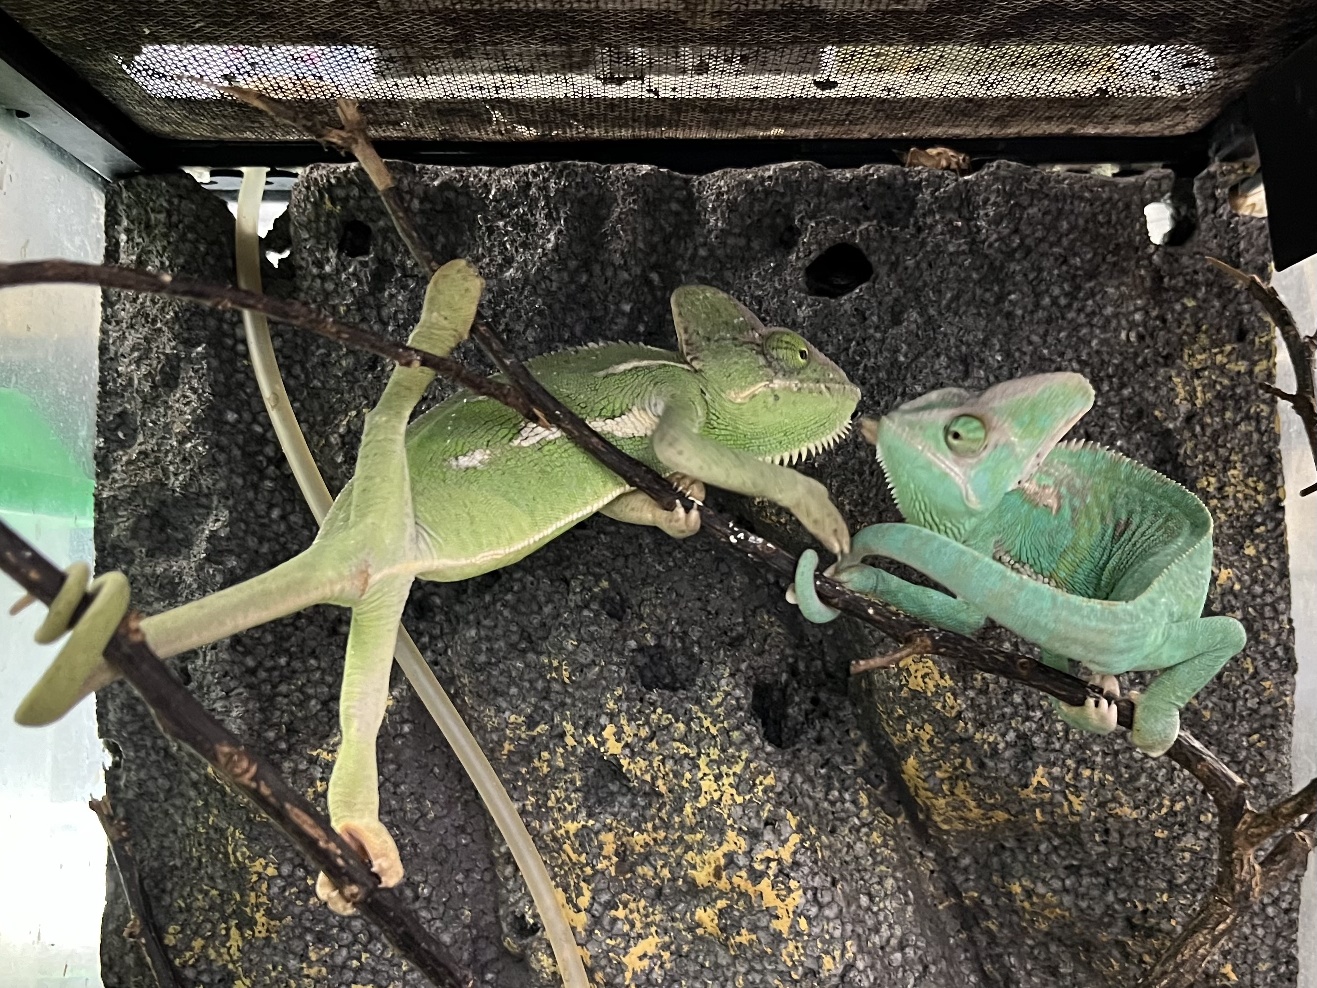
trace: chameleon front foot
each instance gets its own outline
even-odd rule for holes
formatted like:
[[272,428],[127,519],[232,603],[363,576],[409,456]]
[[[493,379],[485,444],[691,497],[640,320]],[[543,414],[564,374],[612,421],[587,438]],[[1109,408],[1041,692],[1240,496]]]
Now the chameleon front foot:
[[[601,514],[625,523],[655,527],[671,537],[679,539],[690,537],[700,530],[701,524],[698,505],[690,511],[680,504],[669,510],[662,508],[646,494],[640,491],[631,491],[622,494],[599,510]],[[696,502],[702,502],[706,494],[705,485],[698,480],[681,474],[675,474],[667,478]]]
[[[1077,706],[1056,702],[1056,707],[1061,718],[1072,727],[1104,736],[1117,728],[1118,705],[1101,697],[1089,697],[1082,706]],[[1089,684],[1099,686],[1104,693],[1119,697],[1120,689],[1116,677],[1109,675],[1091,675],[1088,680]]]
[[[69,638],[50,666],[20,704],[14,716],[15,722],[27,726],[42,726],[57,720],[89,693],[110,681],[102,654],[128,610],[130,590],[127,578],[119,571],[103,574],[88,585],[90,566],[78,561],[67,568],[66,577],[35,637],[39,644],[52,643],[69,631]],[[72,625],[74,612],[85,596],[89,606]],[[15,613],[31,601],[24,597],[10,613]]]
[[[396,886],[404,876],[404,870],[396,844],[386,828],[377,820],[360,820],[356,821],[343,821],[335,824],[335,829],[365,858],[370,862],[371,868],[379,878],[382,888]],[[346,895],[322,872],[318,876],[316,884],[316,894],[334,912],[340,915],[351,915],[357,912],[352,899]]]

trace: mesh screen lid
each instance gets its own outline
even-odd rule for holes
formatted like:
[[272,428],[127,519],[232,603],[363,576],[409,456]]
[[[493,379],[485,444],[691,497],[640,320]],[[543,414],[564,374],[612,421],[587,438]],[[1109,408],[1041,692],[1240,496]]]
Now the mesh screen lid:
[[333,97],[352,96],[365,102],[375,132],[384,138],[458,140],[759,137],[814,138],[961,138],[1054,135],[1163,135],[1186,133],[1204,126],[1257,75],[1317,31],[1317,0],[1213,0],[1192,4],[1139,0],[1127,3],[933,0],[751,0],[677,3],[618,0],[383,0],[346,4],[315,0],[221,6],[192,0],[149,6],[130,0],[0,0],[1,7],[144,128],[166,138],[284,140],[301,136],[194,81],[243,85],[326,113]]

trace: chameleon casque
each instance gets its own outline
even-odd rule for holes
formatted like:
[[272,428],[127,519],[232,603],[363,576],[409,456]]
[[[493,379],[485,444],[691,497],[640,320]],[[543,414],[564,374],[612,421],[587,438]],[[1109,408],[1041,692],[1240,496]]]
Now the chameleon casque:
[[[1062,438],[1093,405],[1094,389],[1079,373],[1050,373],[1008,381],[978,393],[961,389],[937,389],[861,426],[876,452],[904,523],[875,524],[860,531],[834,567],[836,579],[935,626],[969,635],[990,619],[1041,647],[1046,664],[1065,670],[1072,659],[1085,663],[1105,692],[1119,696],[1115,675],[1137,670],[1160,672],[1136,702],[1132,742],[1150,756],[1165,753],[1179,733],[1179,711],[1246,643],[1244,627],[1230,616],[1202,616],[1212,570],[1212,516],[1191,492],[1161,474],[1101,446]],[[821,624],[839,613],[820,602],[813,584],[818,555],[811,550],[801,554],[792,596],[807,619]],[[1064,721],[1083,730],[1106,733],[1116,728],[1116,705],[1096,698],[1079,707],[1055,703]],[[912,584],[859,561],[873,554],[911,566],[956,596]]]
[[[336,499],[313,545],[294,558],[254,578],[140,622],[147,641],[162,658],[172,656],[322,602],[352,608],[340,702],[341,743],[327,792],[333,826],[364,851],[385,886],[401,880],[402,867],[394,840],[380,821],[375,739],[382,722],[398,624],[413,580],[459,581],[515,563],[594,512],[685,538],[700,527],[696,512],[662,510],[556,431],[527,421],[494,400],[461,391],[408,424],[408,419],[434,374],[425,368],[395,367],[377,405],[367,415],[353,478]],[[537,358],[527,364],[547,389],[623,450],[677,481],[699,501],[707,484],[771,500],[787,508],[832,552],[846,550],[849,531],[823,485],[783,465],[833,445],[847,433],[860,392],[837,366],[801,337],[785,329],[767,328],[739,302],[711,287],[683,286],[670,298],[680,353],[629,343],[594,344]],[[84,696],[116,678],[100,654],[127,607],[127,584],[121,574],[108,574],[94,583],[93,609],[78,622],[62,652],[20,706],[15,719],[33,725],[51,722]],[[484,283],[470,262],[458,260],[442,266],[431,281],[411,345],[443,356],[467,336]],[[54,603],[38,640],[57,638],[87,586],[83,566]],[[339,912],[352,909],[322,874],[316,892]]]

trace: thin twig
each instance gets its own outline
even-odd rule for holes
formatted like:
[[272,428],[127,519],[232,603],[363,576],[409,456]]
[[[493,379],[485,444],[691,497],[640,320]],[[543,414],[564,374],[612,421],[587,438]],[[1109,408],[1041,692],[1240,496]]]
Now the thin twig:
[[[145,642],[138,613],[130,610],[104,652],[106,660],[143,696],[163,733],[187,746],[299,846],[305,855],[331,879],[348,900],[386,935],[397,951],[440,988],[471,988],[472,979],[393,890],[380,887],[378,878],[354,848],[263,757],[216,721],[170,673]],[[30,594],[47,605],[54,599],[66,576],[5,524],[0,521],[0,568]],[[70,620],[75,623],[85,609],[85,598]]]
[[[1317,361],[1317,336],[1303,336],[1289,310],[1274,288],[1256,276],[1248,274],[1210,255],[1206,260],[1241,285],[1260,304],[1267,319],[1279,333],[1285,346],[1295,373],[1296,389],[1293,395],[1267,383],[1260,384],[1261,389],[1276,398],[1290,404],[1304,426],[1315,463],[1317,463],[1317,389],[1314,366]],[[1302,497],[1317,491],[1316,482],[1298,492]]]
[[392,174],[368,137],[366,122],[355,100],[339,99],[337,103],[338,114],[343,125],[344,146],[360,163],[375,187],[393,222],[409,251],[424,271],[431,273],[437,269],[437,263],[399,201]]
[[929,654],[930,642],[924,637],[917,638],[893,651],[864,659],[853,661],[850,666],[850,674],[854,676],[880,669],[890,668],[907,658]]
[[129,908],[131,922],[124,932],[124,936],[137,942],[143,951],[158,988],[180,988],[177,974],[167,953],[154,918],[150,902],[146,895],[132,848],[129,829],[126,822],[113,816],[108,795],[102,799],[89,799],[89,807],[96,815],[106,835],[112,860],[119,878]]
[[409,251],[427,274],[432,273],[438,266],[398,199],[394,180],[391,173],[369,138],[365,120],[355,100],[340,98],[335,102],[342,127],[338,128],[316,122],[286,103],[271,99],[258,91],[238,86],[217,85],[197,78],[194,81],[235,98],[277,119],[301,130],[323,144],[335,147],[353,156],[362,166],[378,193],[397,230]]

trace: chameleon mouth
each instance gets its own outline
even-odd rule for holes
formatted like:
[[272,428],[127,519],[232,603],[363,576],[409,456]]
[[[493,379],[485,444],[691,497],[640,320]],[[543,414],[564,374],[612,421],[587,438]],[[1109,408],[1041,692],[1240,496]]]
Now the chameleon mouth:
[[1061,422],[1041,440],[1037,449],[1026,463],[1017,480],[1013,486],[1017,488],[1031,481],[1046,459],[1054,449],[1060,446],[1066,435],[1087,412],[1089,408],[1085,407],[1078,410],[1072,415]]
[[786,466],[793,465],[834,447],[849,434],[853,423],[849,418],[835,431],[830,435],[796,450],[760,457],[760,459]]

